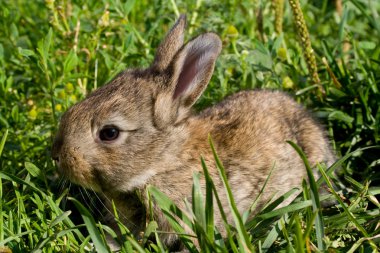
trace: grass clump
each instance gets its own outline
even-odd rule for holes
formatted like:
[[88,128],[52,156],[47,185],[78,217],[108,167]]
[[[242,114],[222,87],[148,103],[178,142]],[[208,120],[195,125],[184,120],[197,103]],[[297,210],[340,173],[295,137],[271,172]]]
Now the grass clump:
[[[243,89],[267,88],[284,90],[294,95],[299,102],[309,107],[326,126],[337,154],[342,158],[328,170],[321,180],[309,179],[311,186],[300,186],[303,192],[288,206],[276,209],[294,190],[268,204],[251,220],[248,213],[237,213],[230,196],[230,207],[234,215],[233,225],[225,223],[228,239],[223,241],[213,221],[213,212],[219,209],[218,195],[204,165],[204,178],[194,175],[192,216],[187,218],[168,198],[152,188],[150,194],[160,205],[190,252],[217,252],[377,252],[380,239],[379,169],[380,83],[380,2],[356,0],[340,1],[299,1],[314,51],[316,67],[311,71],[302,55],[303,49],[291,13],[291,1],[284,1],[282,17],[274,14],[272,5],[281,1],[166,1],[61,1],[19,1],[1,0],[0,10],[0,249],[15,252],[96,252],[111,251],[105,241],[105,233],[117,238],[112,229],[92,218],[95,208],[80,189],[62,189],[50,156],[50,148],[59,118],[65,110],[127,67],[145,67],[153,60],[154,50],[179,13],[186,12],[189,16],[191,36],[210,30],[221,35],[224,47],[209,87],[196,106],[198,110],[220,101],[227,95]],[[152,220],[141,238],[135,238],[125,226],[120,223],[122,252],[161,252],[167,250],[160,241],[156,223]],[[322,181],[326,183],[336,204],[329,208],[319,206],[318,188]],[[337,192],[329,184],[334,170],[338,171],[346,190]],[[194,235],[186,235],[178,224],[178,217],[182,217],[192,230]],[[199,180],[207,180],[205,196],[200,191]],[[322,101],[316,91],[320,86],[325,92]],[[320,76],[318,82],[308,79],[309,74]],[[223,180],[223,165],[217,162]],[[82,206],[83,196],[90,204]],[[194,240],[198,242],[199,248],[194,245]],[[230,188],[225,181],[225,190]]]

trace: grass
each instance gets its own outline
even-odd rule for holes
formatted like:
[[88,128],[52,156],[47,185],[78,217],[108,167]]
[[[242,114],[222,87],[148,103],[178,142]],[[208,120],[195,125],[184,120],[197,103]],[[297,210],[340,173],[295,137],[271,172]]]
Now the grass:
[[[47,1],[0,0],[0,231],[0,250],[10,249],[14,252],[95,252],[108,252],[103,236],[107,232],[115,236],[111,229],[93,218],[96,208],[90,204],[82,205],[83,197],[74,190],[62,189],[50,156],[50,148],[60,115],[70,106],[98,87],[104,84],[126,67],[145,67],[153,60],[154,50],[179,13],[187,13],[189,22],[187,39],[205,31],[217,32],[223,40],[223,50],[210,85],[196,106],[198,110],[220,101],[227,95],[243,89],[266,88],[284,90],[294,95],[296,100],[309,108],[326,126],[340,160],[323,174],[323,178],[316,181],[310,176],[310,187],[305,183],[302,187],[303,193],[288,206],[275,209],[291,192],[270,203],[251,220],[247,219],[249,213],[237,214],[232,195],[228,195],[235,223],[226,226],[229,237],[223,241],[213,223],[212,212],[220,207],[212,179],[207,176],[203,179],[194,175],[192,217],[187,217],[165,196],[152,187],[149,193],[165,212],[173,227],[191,252],[198,252],[191,236],[185,234],[175,217],[180,215],[193,230],[203,252],[378,252],[380,241],[380,168],[380,120],[380,1],[346,0],[339,9],[339,1],[300,1],[317,64],[320,83],[315,83],[309,74],[308,60],[304,60],[302,38],[297,33],[292,10],[286,0],[283,15],[275,15],[275,8],[271,3],[279,4],[283,1],[188,1],[133,1],[85,1],[77,0]],[[166,249],[158,239],[154,242],[150,238],[158,238],[157,224],[151,220],[142,239],[136,239],[123,224],[118,223],[123,235],[122,252],[161,252]],[[337,203],[329,208],[321,208],[317,189],[324,179]],[[331,172],[337,169],[345,190],[337,192],[330,186]],[[206,196],[201,195],[198,181],[206,180]],[[229,187],[223,174],[223,164],[217,163],[227,191]],[[276,34],[277,16],[282,19],[282,28]]]

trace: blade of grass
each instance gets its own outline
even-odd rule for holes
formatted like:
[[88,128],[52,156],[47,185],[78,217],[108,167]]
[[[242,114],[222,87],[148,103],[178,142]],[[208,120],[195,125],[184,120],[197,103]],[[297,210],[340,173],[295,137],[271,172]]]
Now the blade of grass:
[[73,202],[76,207],[79,211],[90,235],[95,247],[98,252],[110,252],[108,248],[105,244],[101,237],[101,235],[96,225],[95,221],[93,217],[87,209],[77,200],[71,197],[68,197],[69,200]]
[[255,199],[253,203],[250,208],[250,212],[254,211],[259,201],[259,200],[261,197],[267,184],[268,183],[273,171],[275,167],[275,165],[274,163],[262,187],[261,188],[260,192],[259,193]]
[[73,228],[62,230],[53,234],[42,240],[41,240],[31,252],[32,253],[38,253],[43,252],[43,250],[46,244],[50,242],[56,241],[58,238],[62,237],[67,234],[76,230],[80,228],[82,226],[78,226]]
[[273,210],[273,211],[258,215],[257,218],[263,219],[263,220],[278,216],[284,215],[284,214],[304,209],[304,208],[312,206],[313,204],[311,200],[307,200],[297,203],[293,204],[280,208]]
[[206,186],[206,196],[205,205],[206,231],[207,235],[210,239],[214,237],[214,216],[213,199],[213,195],[212,180],[209,174],[207,167],[203,158],[201,158],[201,162],[205,178]]
[[353,245],[347,253],[353,253],[358,251],[356,251],[364,241],[372,240],[375,239],[380,238],[380,234],[369,238],[361,238],[353,244]]
[[380,34],[380,23],[372,17],[367,13],[365,7],[360,3],[356,0],[350,0],[350,2],[354,4],[368,20],[376,29],[379,34]]
[[304,248],[305,242],[303,236],[303,231],[302,231],[300,219],[298,214],[296,212],[294,217],[295,225],[295,234],[296,252],[299,253],[303,253],[305,252]]
[[[273,244],[277,239],[279,236],[280,231],[283,229],[283,222],[282,220],[278,220],[269,233],[266,237],[263,243],[261,248],[264,253],[268,251]],[[286,220],[285,222],[287,222]]]
[[[225,230],[226,228],[227,239],[228,237],[228,242],[230,245],[232,252],[236,252],[238,251],[236,247],[235,242],[233,238],[233,234],[231,230],[230,226],[228,223],[227,217],[225,213],[224,208],[222,204],[218,193],[214,183],[210,176],[208,174],[209,180],[210,178],[209,183],[212,188],[218,207],[224,226]],[[201,158],[203,168],[207,170],[207,167],[203,158]],[[219,241],[223,240],[221,237]]]
[[3,149],[5,145],[6,140],[8,135],[9,130],[7,129],[6,129],[3,136],[2,137],[0,144],[0,156],[1,156]]
[[19,241],[21,237],[22,238],[25,235],[32,234],[36,231],[34,230],[29,230],[31,231],[27,231],[17,234],[7,237],[5,240],[0,241],[0,246],[3,246],[10,242],[15,241],[13,240],[18,241]]
[[310,186],[311,193],[311,197],[313,209],[313,212],[317,212],[317,214],[315,220],[315,224],[317,241],[318,249],[323,251],[324,249],[325,251],[325,245],[323,239],[325,235],[324,234],[324,229],[323,218],[322,214],[317,185],[314,177],[313,172],[304,152],[301,150],[299,146],[294,143],[290,141],[286,141],[294,148],[301,158],[306,168]]
[[237,230],[239,235],[238,240],[241,247],[240,250],[242,252],[251,252],[253,251],[251,243],[248,238],[248,235],[244,225],[240,214],[238,210],[235,202],[233,198],[232,192],[228,182],[226,174],[223,166],[217,154],[211,138],[211,136],[209,136],[209,143],[211,147],[214,157],[224,188],[226,192],[227,198],[231,211],[236,227]]
[[[354,151],[348,153],[334,163],[325,171],[328,176],[331,177],[334,171],[338,169],[343,165],[346,160],[355,154],[359,152],[362,152],[369,149],[380,149],[380,146],[368,146],[370,147],[359,148]],[[324,179],[322,177],[317,180],[317,186],[319,187],[324,181]]]
[[[326,183],[340,205],[343,209],[347,216],[350,220],[355,226],[366,238],[370,238],[370,237],[367,232],[359,223],[352,213],[349,210],[344,203],[335,190],[330,181],[325,171],[318,165],[317,167],[319,170]],[[370,239],[368,239],[371,246],[374,251],[374,252],[378,252],[377,247],[374,242]]]
[[179,222],[173,215],[179,217],[188,227],[192,228],[192,223],[188,216],[177,207],[172,200],[170,200],[167,196],[154,186],[150,185],[147,189],[149,195],[153,197],[155,201],[160,208],[167,219],[169,223],[173,229],[181,239],[185,246],[193,253],[195,249],[191,240],[192,235],[187,234],[183,226]]
[[204,229],[206,224],[206,220],[204,210],[204,204],[200,183],[200,174],[196,172],[193,176],[192,198],[192,207],[193,211],[197,224],[199,224],[202,230],[203,229]]

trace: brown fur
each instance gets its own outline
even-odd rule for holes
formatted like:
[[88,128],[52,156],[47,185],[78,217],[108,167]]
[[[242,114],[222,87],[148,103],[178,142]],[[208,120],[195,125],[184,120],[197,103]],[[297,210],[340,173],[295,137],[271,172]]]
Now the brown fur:
[[[305,110],[292,99],[282,92],[265,90],[243,91],[229,97],[222,102],[197,114],[191,114],[191,108],[207,86],[213,72],[215,61],[221,50],[221,41],[215,34],[209,33],[198,36],[183,46],[183,35],[185,27],[185,17],[181,16],[159,47],[153,65],[145,70],[127,70],[116,77],[113,81],[97,90],[84,100],[68,110],[62,118],[53,148],[53,157],[58,163],[61,173],[77,184],[103,193],[110,199],[114,199],[120,212],[126,216],[126,223],[132,226],[136,232],[144,227],[145,218],[143,212],[148,200],[144,200],[146,185],[153,185],[165,193],[180,207],[185,209],[183,198],[191,199],[192,173],[201,171],[200,156],[204,157],[221,196],[223,205],[228,205],[208,142],[208,135],[210,134],[225,168],[238,208],[242,212],[248,209],[256,197],[268,176],[269,171],[276,166],[258,206],[260,207],[275,193],[282,194],[294,187],[299,186],[306,175],[304,164],[291,146],[285,142],[290,140],[298,144],[305,152],[313,166],[318,162],[332,163],[334,158],[324,132]],[[114,142],[104,143],[98,137],[99,130],[106,125],[114,125],[120,129],[120,136]],[[172,231],[159,209],[155,207],[155,215],[161,230]],[[164,234],[162,238],[168,246],[176,242],[177,237]],[[216,225],[223,230],[219,213],[216,213]],[[137,191],[142,195],[142,202],[132,194]]]

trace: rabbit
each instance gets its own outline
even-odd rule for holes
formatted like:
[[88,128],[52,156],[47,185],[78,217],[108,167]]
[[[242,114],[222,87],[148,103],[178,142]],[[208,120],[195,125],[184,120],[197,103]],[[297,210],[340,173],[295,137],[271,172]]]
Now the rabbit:
[[[216,60],[222,49],[221,39],[215,33],[203,33],[184,44],[186,17],[181,15],[159,46],[152,65],[145,69],[128,69],[118,75],[109,83],[97,89],[82,101],[69,108],[62,117],[52,148],[52,157],[56,162],[60,173],[74,183],[103,194],[108,200],[113,200],[120,213],[126,217],[124,221],[135,234],[144,230],[149,204],[145,191],[150,184],[163,192],[182,210],[186,210],[184,198],[191,202],[193,174],[202,171],[201,160],[203,156],[218,191],[228,219],[232,221],[227,199],[208,140],[209,135],[222,162],[239,212],[246,211],[258,195],[272,168],[274,168],[257,206],[259,211],[274,195],[281,195],[293,188],[300,186],[306,175],[305,166],[297,153],[286,141],[291,140],[301,147],[314,167],[319,162],[330,165],[336,160],[326,134],[320,124],[300,105],[284,92],[268,90],[253,90],[241,91],[228,97],[221,102],[198,113],[192,112],[192,107],[206,88],[212,76]],[[161,231],[173,232],[159,207],[154,206],[154,217]],[[161,240],[169,247],[178,244],[178,237],[173,233],[161,233]],[[215,210],[215,226],[223,232],[223,223],[219,213]],[[206,187],[203,181],[201,187]]]

